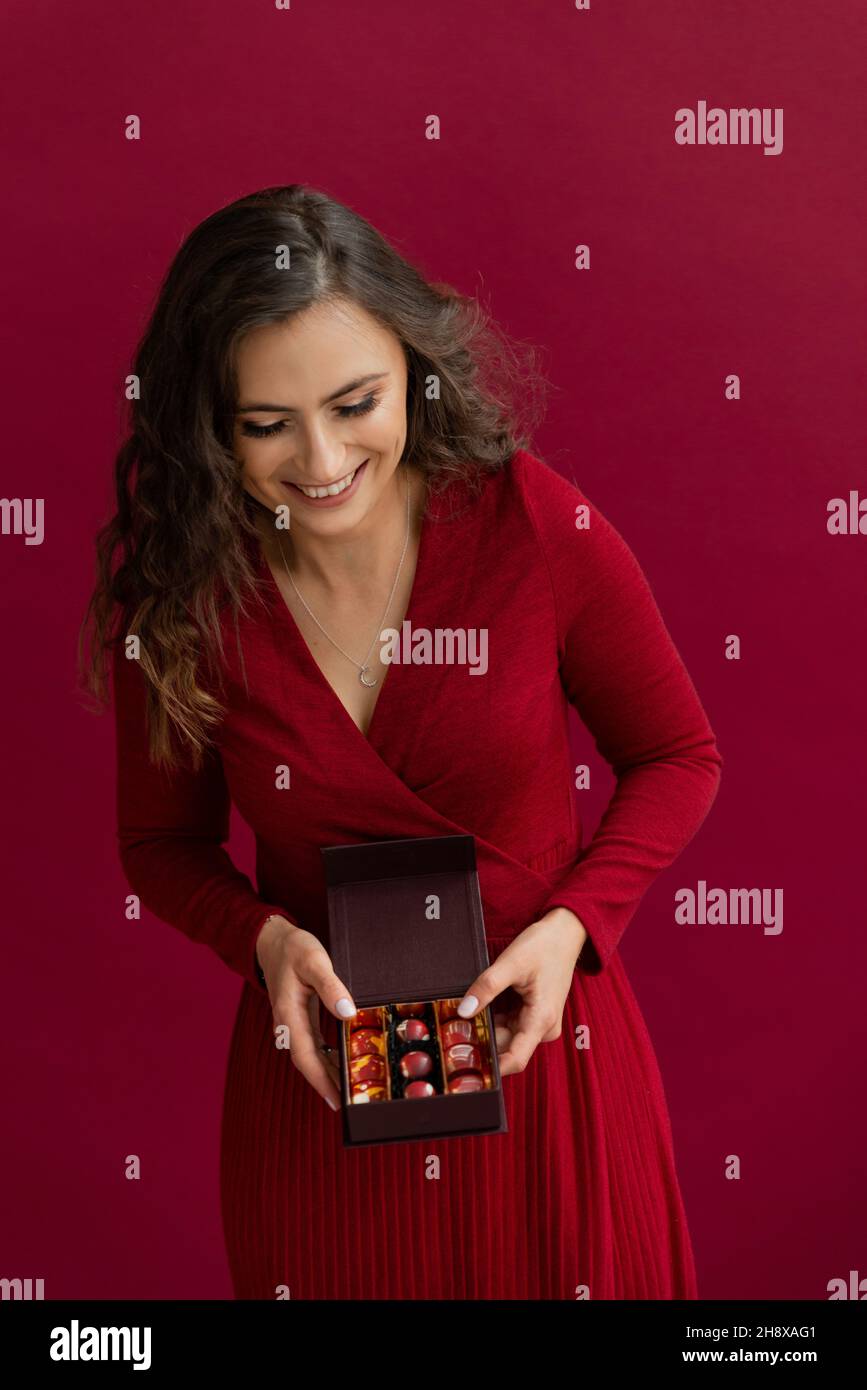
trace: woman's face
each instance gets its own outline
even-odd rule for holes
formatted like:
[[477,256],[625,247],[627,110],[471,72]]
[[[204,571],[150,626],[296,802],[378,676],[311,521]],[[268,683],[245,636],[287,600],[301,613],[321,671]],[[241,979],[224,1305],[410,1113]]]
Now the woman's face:
[[[389,486],[405,445],[407,368],[401,343],[357,305],[343,301],[313,306],[284,323],[252,329],[240,343],[237,356],[238,396],[234,426],[234,452],[241,465],[245,490],[272,511],[289,504],[291,527],[329,536],[350,530],[371,512]],[[303,488],[320,490],[319,497],[306,495]],[[321,490],[337,488],[324,497]]]

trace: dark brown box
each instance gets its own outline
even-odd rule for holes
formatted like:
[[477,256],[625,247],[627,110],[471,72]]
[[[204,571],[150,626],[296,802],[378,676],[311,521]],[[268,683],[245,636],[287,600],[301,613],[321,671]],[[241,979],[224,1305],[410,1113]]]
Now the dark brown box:
[[[323,848],[330,931],[330,953],[335,971],[349,988],[358,1009],[383,1004],[459,997],[489,963],[473,836],[461,834],[370,842]],[[473,1093],[452,1093],[414,1099],[401,1098],[361,1105],[350,1103],[345,1028],[338,1028],[343,1098],[343,1146],[508,1132],[491,1009],[481,1011],[487,1021],[493,1086]],[[439,897],[440,919],[429,920],[425,906],[432,893]]]

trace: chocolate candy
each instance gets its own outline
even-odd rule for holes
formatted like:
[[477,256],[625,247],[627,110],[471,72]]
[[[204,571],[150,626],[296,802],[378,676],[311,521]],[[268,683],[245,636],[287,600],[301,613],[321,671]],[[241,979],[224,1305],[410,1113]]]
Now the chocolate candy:
[[405,1098],[422,1098],[431,1096],[436,1094],[435,1087],[429,1081],[417,1080],[407,1084],[404,1091]]
[[383,1058],[373,1055],[364,1055],[350,1061],[349,1065],[350,1073],[350,1079],[353,1084],[362,1081],[372,1081],[384,1083],[386,1076],[386,1064]]
[[388,1099],[386,1088],[383,1084],[372,1081],[363,1081],[351,1087],[351,1098],[353,1103],[360,1103],[380,1101]]
[[429,1040],[430,1034],[426,1023],[421,1018],[411,1017],[403,1020],[395,1029],[396,1036],[404,1043],[423,1041]]
[[437,1001],[437,1007],[441,1022],[457,1017],[458,1006],[460,1002],[460,998],[455,998]]
[[493,1088],[492,1045],[483,1013],[478,1019],[461,1019],[457,1014],[460,997],[444,1000],[395,1003],[361,1009],[345,1026],[345,1051],[349,1072],[349,1099],[353,1105],[397,1099],[420,1099],[446,1094],[472,1093]]
[[459,1043],[446,1049],[444,1053],[444,1061],[446,1073],[449,1077],[466,1071],[481,1072],[481,1054],[479,1048],[469,1043]]
[[385,1036],[381,1031],[371,1028],[363,1028],[353,1031],[350,1037],[350,1057],[355,1058],[365,1055],[372,1054],[385,1056]]
[[378,1007],[359,1009],[354,1017],[349,1020],[350,1029],[354,1031],[365,1028],[383,1029],[382,1009]]
[[476,1032],[474,1024],[471,1020],[455,1018],[443,1024],[441,1031],[443,1048],[448,1048],[462,1042],[470,1042],[474,1040]]
[[432,1059],[427,1052],[416,1050],[405,1053],[400,1060],[399,1067],[401,1073],[404,1077],[413,1079],[423,1077],[430,1073],[433,1067]]
[[474,1072],[465,1072],[461,1074],[452,1076],[448,1082],[448,1092],[453,1093],[459,1093],[477,1091],[485,1089],[485,1083],[481,1074]]

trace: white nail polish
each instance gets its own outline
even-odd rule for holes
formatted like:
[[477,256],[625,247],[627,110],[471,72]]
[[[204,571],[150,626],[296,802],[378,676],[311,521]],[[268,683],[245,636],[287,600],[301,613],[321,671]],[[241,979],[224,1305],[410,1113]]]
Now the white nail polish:
[[336,1011],[340,1017],[346,1019],[354,1016],[357,1011],[351,1001],[346,998],[341,998],[336,1005]]
[[332,1100],[330,1097],[326,1096],[325,1098],[326,1102],[332,1109],[332,1110],[336,1111],[338,1107]]
[[472,1015],[478,1006],[478,1000],[476,996],[468,995],[461,1001],[457,1011],[460,1017],[467,1017]]

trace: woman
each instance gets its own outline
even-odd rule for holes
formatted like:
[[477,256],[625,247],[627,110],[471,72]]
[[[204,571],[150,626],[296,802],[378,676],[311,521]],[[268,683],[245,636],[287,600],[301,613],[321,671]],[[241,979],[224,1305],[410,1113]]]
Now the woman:
[[[582,492],[527,450],[510,401],[539,382],[473,301],[425,280],[360,216],[322,194],[294,185],[247,196],[205,220],[177,253],[136,358],[132,432],[117,461],[118,514],[100,535],[91,688],[102,689],[99,652],[114,651],[120,857],[130,885],[150,911],[214,950],[244,981],[228,1062],[221,1150],[222,1215],[237,1298],[692,1299],[698,1296],[660,1070],[616,947],[645,890],[694,835],[714,799],[722,762],[706,717],[632,551]],[[344,1149],[333,1045],[355,1002],[330,962],[322,846],[458,832],[474,835],[491,966],[467,986],[464,1015],[493,1006],[509,1133]],[[617,787],[594,838],[582,849],[568,739],[570,701],[617,775]],[[435,633],[448,628],[486,636],[484,663],[381,661],[386,630]],[[225,853],[231,800],[257,836],[257,889]]]

